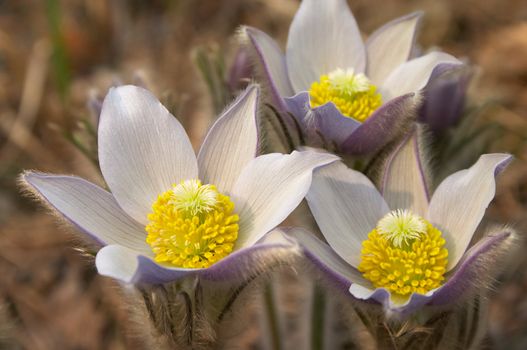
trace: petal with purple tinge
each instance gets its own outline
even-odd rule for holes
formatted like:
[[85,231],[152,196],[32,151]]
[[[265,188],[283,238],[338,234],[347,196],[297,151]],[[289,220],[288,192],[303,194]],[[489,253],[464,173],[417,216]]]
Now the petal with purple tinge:
[[381,174],[382,172],[380,188],[381,193],[389,206],[391,210],[402,209],[408,209],[424,218],[427,213],[429,199],[427,173],[425,169],[426,162],[423,158],[423,154],[420,143],[420,131],[416,128],[396,146],[386,159],[382,167]]
[[100,250],[96,258],[96,266],[100,274],[117,279],[125,283],[136,284],[159,284],[168,283],[192,275],[198,275],[206,279],[222,281],[248,276],[254,273],[262,272],[271,263],[283,260],[290,261],[293,256],[299,252],[296,243],[285,237],[276,237],[281,234],[272,232],[268,239],[249,247],[234,252],[210,267],[205,269],[188,269],[165,266],[156,263],[150,258],[130,249],[116,245],[107,246]]
[[361,124],[361,123],[340,113],[334,104],[330,102],[310,110],[309,103],[309,94],[306,92],[302,92],[291,98],[285,98],[286,104],[293,115],[297,116],[297,120],[302,120],[306,135],[312,140],[317,140],[322,139],[322,143],[331,148],[330,146],[338,146],[348,138]]
[[479,241],[467,251],[457,266],[451,273],[444,285],[439,288],[434,294],[429,304],[432,305],[443,305],[453,303],[458,299],[478,286],[478,283],[487,283],[493,280],[495,276],[484,276],[489,274],[489,269],[494,271],[496,261],[509,253],[509,249],[514,239],[514,235],[512,229],[504,229],[500,232],[489,235]]
[[313,82],[318,81],[322,74],[327,74],[338,68],[344,69],[353,68],[356,73],[363,73],[366,66],[366,56],[364,44],[357,24],[345,0],[303,0],[294,18],[289,31],[286,53],[287,68],[294,92],[307,91]]
[[170,189],[172,185],[184,180],[197,178],[198,174],[196,157],[190,142],[182,126],[158,100],[153,94],[142,88],[130,85],[112,88],[104,100],[98,132],[100,166],[104,177],[116,200],[123,209],[138,222],[145,224],[152,204],[160,194]]
[[437,135],[449,128],[455,126],[463,115],[467,90],[474,73],[474,69],[466,65],[461,65],[452,70],[451,65],[438,65],[433,72],[429,82],[425,88],[423,104],[420,109],[418,120],[428,125],[429,129]]
[[487,154],[481,156],[477,162],[470,168],[456,172],[443,180],[434,193],[430,202],[428,214],[428,220],[443,233],[449,254],[447,270],[453,269],[463,255],[488,206],[494,197],[496,188],[495,176],[513,159],[510,154]]
[[419,102],[413,93],[397,97],[387,102],[379,108],[340,145],[341,150],[346,153],[353,155],[362,155],[374,153],[405,131],[413,119]]
[[372,289],[359,284],[353,283],[350,288],[349,291],[352,296],[357,299],[367,301],[375,301],[383,306],[384,309],[387,314],[395,316],[402,317],[409,315],[416,311],[425,305],[433,295],[435,291],[431,291],[424,295],[422,294],[413,293],[406,301],[402,302],[395,301],[389,291],[383,288]]
[[58,211],[68,220],[92,238],[103,245],[110,244],[118,244],[147,253],[149,249],[145,241],[146,235],[143,227],[127,215],[119,206],[111,194],[99,187],[83,179],[76,177],[27,172],[21,178],[47,201],[49,205]]
[[389,99],[412,92],[416,92],[425,87],[429,80],[433,71],[438,65],[443,64],[461,65],[463,63],[451,55],[441,52],[432,52],[420,57],[415,58],[400,65],[394,70],[390,74],[386,79],[380,88],[383,98]]
[[265,82],[264,86],[269,86],[272,100],[275,106],[281,109],[285,108],[282,98],[294,95],[294,92],[289,81],[288,72],[286,66],[285,58],[278,45],[274,40],[265,33],[257,29],[249,27],[243,27],[241,32],[242,40],[251,53],[256,65],[257,71],[262,77]]
[[117,279],[125,283],[136,284],[159,284],[177,280],[178,279],[197,272],[200,269],[188,269],[164,267],[155,263],[152,259],[134,250],[118,245],[110,245],[101,249],[96,256],[96,266],[99,274]]
[[297,240],[303,249],[306,256],[316,267],[324,273],[324,277],[327,277],[330,281],[334,283],[336,287],[346,293],[352,283],[368,283],[359,272],[340,257],[330,246],[314,236],[314,234],[301,228],[292,228],[287,230],[287,234]]
[[231,197],[235,205],[235,209],[240,218],[239,225],[239,236],[236,244],[237,248],[249,246],[253,244],[278,225],[300,204],[311,184],[313,170],[340,159],[332,154],[308,151],[302,152],[295,151],[287,155],[275,153],[260,156],[249,163],[242,172],[235,184],[231,193]]
[[214,184],[220,192],[229,193],[234,183],[243,169],[251,160],[255,158],[258,146],[258,134],[256,116],[258,103],[259,89],[256,85],[252,85],[228,108],[223,113],[211,128],[205,139],[198,155],[199,178],[205,183]]
[[373,33],[368,39],[366,43],[366,49],[368,60],[368,76],[374,84],[381,85],[386,78],[394,69],[408,60],[412,51],[415,42],[416,30],[422,16],[422,12],[416,12],[396,19],[384,25]]
[[315,171],[312,184],[306,198],[312,213],[322,233],[333,250],[344,260],[353,267],[357,267],[360,261],[362,242],[367,239],[369,232],[376,226],[378,222],[389,210],[388,206],[375,187],[367,177],[361,173],[348,168],[341,162],[336,162]]

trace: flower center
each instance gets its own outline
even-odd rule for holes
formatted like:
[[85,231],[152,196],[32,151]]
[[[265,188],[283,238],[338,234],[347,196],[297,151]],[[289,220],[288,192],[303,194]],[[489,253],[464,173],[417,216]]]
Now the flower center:
[[206,268],[230,254],[238,237],[238,215],[233,214],[234,205],[229,197],[218,192],[214,185],[202,185],[199,180],[186,180],[158,196],[157,200],[152,204],[152,212],[148,216],[149,222],[145,228],[148,234],[146,240],[155,254],[155,261],[185,268]]
[[348,69],[344,70],[339,68],[326,75],[321,75],[320,80],[312,83],[309,91],[310,97],[310,103],[312,108],[320,106],[328,102],[333,102],[339,111],[344,115],[362,122],[366,120],[382,103],[382,98],[377,89],[363,73],[355,74],[353,69]]
[[362,242],[361,260],[358,269],[376,288],[386,287],[395,297],[405,301],[413,293],[423,294],[440,286],[444,278],[447,263],[448,251],[444,248],[445,242],[441,232],[424,219],[406,210],[397,210],[389,213],[379,221],[378,226],[368,234],[368,239]]

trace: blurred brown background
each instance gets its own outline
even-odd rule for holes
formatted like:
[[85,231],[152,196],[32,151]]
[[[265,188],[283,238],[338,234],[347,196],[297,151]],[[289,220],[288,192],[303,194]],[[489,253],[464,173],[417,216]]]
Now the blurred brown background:
[[[196,0],[164,1],[84,0],[4,1],[0,6],[0,349],[144,349],[131,332],[116,283],[96,274],[91,260],[75,251],[71,229],[61,226],[37,204],[21,196],[15,178],[24,169],[37,169],[48,172],[71,173],[99,182],[98,172],[89,159],[63,135],[82,139],[88,132],[84,123],[94,117],[87,106],[89,94],[103,96],[108,87],[117,82],[145,84],[175,110],[197,145],[213,117],[212,101],[192,59],[196,46],[224,52],[228,63],[236,48],[233,34],[240,23],[252,25],[265,31],[285,43],[288,27],[298,5],[296,0]],[[369,33],[386,21],[415,10],[425,10],[423,30],[418,40],[423,48],[436,46],[459,57],[466,58],[482,69],[472,87],[469,98],[472,104],[483,105],[482,117],[498,122],[506,133],[492,144],[492,150],[513,152],[518,159],[500,180],[498,195],[489,213],[491,220],[510,223],[521,232],[527,228],[527,173],[525,145],[527,130],[527,3],[523,0],[392,0],[384,1],[352,0],[350,5],[364,33]],[[527,349],[527,257],[513,259],[510,269],[503,275],[491,300],[490,331],[484,347],[496,349]]]

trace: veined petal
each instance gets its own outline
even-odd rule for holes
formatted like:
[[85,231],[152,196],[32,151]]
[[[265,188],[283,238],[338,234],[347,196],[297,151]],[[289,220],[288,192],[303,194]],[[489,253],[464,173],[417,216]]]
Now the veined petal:
[[419,101],[413,92],[412,93],[397,97],[387,102],[378,109],[340,145],[341,150],[346,153],[352,155],[362,155],[375,153],[388,143],[405,131],[413,120]]
[[314,175],[312,184],[306,198],[312,213],[321,231],[329,244],[337,254],[349,264],[356,268],[359,264],[362,242],[367,239],[369,232],[376,226],[378,221],[389,211],[387,204],[369,179],[361,173],[348,168],[340,161],[322,168],[318,169]]
[[423,56],[413,59],[402,64],[392,71],[380,88],[382,94],[384,99],[389,99],[412,92],[418,91],[425,87],[429,80],[434,68],[440,64],[446,64],[459,65],[463,63],[451,55],[441,52],[432,52]]
[[393,210],[400,209],[409,209],[413,212],[423,217],[427,214],[429,198],[427,173],[425,169],[426,163],[423,157],[420,142],[419,131],[416,129],[398,145],[386,159],[382,168],[382,173],[380,190],[389,207]]
[[320,270],[324,273],[324,276],[334,283],[337,288],[345,292],[347,292],[352,283],[368,283],[362,276],[360,272],[354,268],[341,258],[330,246],[314,236],[314,234],[301,228],[292,228],[286,231],[292,237],[297,240],[302,247],[307,258]]
[[496,185],[495,177],[513,158],[507,154],[487,154],[482,156],[471,168],[459,171],[446,178],[435,191],[430,202],[428,214],[428,220],[443,233],[449,254],[448,271],[456,266],[466,249],[489,204],[494,197]]
[[260,74],[265,82],[269,85],[271,95],[274,105],[280,108],[284,108],[282,97],[292,96],[294,93],[289,80],[285,58],[278,45],[272,38],[265,33],[257,29],[249,27],[243,27],[241,31],[241,39],[249,49],[252,55]]
[[270,232],[269,237],[250,247],[235,251],[220,261],[205,269],[189,269],[164,266],[156,263],[151,258],[131,249],[116,245],[107,246],[100,250],[96,258],[96,266],[100,274],[117,279],[125,283],[136,284],[159,284],[168,283],[190,275],[198,275],[205,279],[223,281],[247,276],[256,272],[260,272],[273,261],[284,260],[289,260],[298,253],[297,244],[283,235],[279,232]]
[[104,101],[98,130],[99,140],[99,159],[102,173],[115,198],[123,210],[139,222],[145,224],[152,205],[158,195],[171,188],[173,184],[188,179],[197,178],[198,174],[196,158],[189,140],[182,126],[156,98],[147,90],[134,86],[121,86],[110,90]]
[[353,68],[357,74],[364,72],[366,64],[366,57],[365,48],[356,22],[345,0],[303,0],[294,18],[289,31],[286,53],[287,68],[294,92],[307,91],[312,83],[319,80],[320,75],[329,73],[338,68],[344,69]]
[[83,179],[76,177],[27,172],[21,176],[23,180],[54,208],[62,214],[66,219],[102,245],[113,244],[118,244],[141,251],[148,252],[149,248],[145,242],[146,234],[143,227],[128,216],[119,206],[111,194],[99,187]]
[[229,193],[233,184],[242,170],[256,155],[258,144],[258,135],[256,117],[259,93],[259,88],[255,85],[250,85],[243,94],[239,96],[233,104],[224,111],[222,115],[214,124],[208,133],[198,155],[199,177],[205,183],[214,184],[220,192]]
[[311,183],[312,173],[315,168],[328,164],[339,158],[331,154],[308,151],[304,152],[295,151],[287,155],[274,153],[257,157],[247,165],[236,182],[231,193],[231,197],[235,205],[235,209],[240,218],[239,225],[239,236],[236,244],[237,248],[247,247],[255,243],[265,234],[282,222],[299,204],[307,192]]
[[415,12],[410,14],[396,19],[384,25],[373,33],[368,39],[366,43],[366,49],[368,61],[367,68],[368,72],[368,76],[373,83],[380,86],[383,82],[394,69],[408,60],[412,51],[415,42],[416,30],[422,17],[423,12]]

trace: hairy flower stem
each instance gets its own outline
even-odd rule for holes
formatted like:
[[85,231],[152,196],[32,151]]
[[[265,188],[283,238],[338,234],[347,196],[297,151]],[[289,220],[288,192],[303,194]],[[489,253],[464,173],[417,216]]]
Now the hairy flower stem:
[[324,350],[324,339],[325,321],[326,301],[324,291],[319,284],[315,284],[313,288],[312,312],[311,333],[311,346],[312,350]]
[[275,298],[273,292],[272,285],[270,281],[265,287],[264,294],[264,301],[267,318],[269,325],[269,330],[272,346],[273,349],[280,350],[282,349],[282,345],[280,339],[280,330],[278,318],[277,314]]

